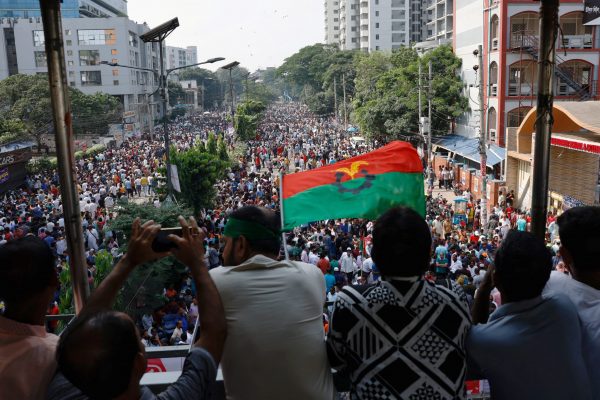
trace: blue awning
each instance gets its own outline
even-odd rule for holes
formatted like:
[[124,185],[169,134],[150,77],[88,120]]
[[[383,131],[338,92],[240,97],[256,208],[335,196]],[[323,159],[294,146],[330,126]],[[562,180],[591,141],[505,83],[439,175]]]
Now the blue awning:
[[[442,148],[457,155],[478,163],[480,162],[479,145],[479,139],[475,138],[468,138],[457,135],[449,135],[445,136],[432,138],[432,144]],[[506,157],[506,149],[492,143],[489,143],[486,150],[487,156],[487,166],[492,167],[502,162]]]

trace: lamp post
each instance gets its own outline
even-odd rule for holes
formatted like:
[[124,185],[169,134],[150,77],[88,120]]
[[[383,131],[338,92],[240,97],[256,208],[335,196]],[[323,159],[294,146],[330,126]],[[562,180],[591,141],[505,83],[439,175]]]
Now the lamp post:
[[[161,92],[161,98],[163,106],[163,119],[164,139],[166,155],[167,183],[167,191],[168,189],[167,199],[173,199],[173,190],[170,173],[170,157],[169,153],[170,143],[168,131],[167,110],[167,99],[166,95],[167,87],[167,79],[170,73],[179,70],[200,65],[218,62],[225,59],[221,57],[212,58],[202,62],[165,70],[164,69],[162,54],[162,43],[159,44],[161,51],[161,63],[159,85],[159,89]],[[120,67],[153,72],[153,73],[158,75],[157,71],[152,69],[140,67],[134,67],[105,61],[101,61],[100,64],[116,67]],[[146,35],[152,32],[150,30]],[[139,37],[143,40],[142,36]]]
[[221,68],[229,71],[230,83],[231,112],[232,124],[234,123],[235,110],[234,109],[233,87],[232,78],[232,69],[236,67],[240,64],[238,61],[233,62],[221,67]]

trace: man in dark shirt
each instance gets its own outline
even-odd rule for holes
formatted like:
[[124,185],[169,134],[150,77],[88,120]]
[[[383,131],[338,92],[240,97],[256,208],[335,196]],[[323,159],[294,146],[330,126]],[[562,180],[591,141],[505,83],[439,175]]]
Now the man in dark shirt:
[[451,289],[436,286],[423,278],[423,273],[429,266],[431,246],[431,236],[426,222],[413,210],[401,207],[389,210],[378,219],[374,226],[372,257],[382,275],[382,281],[374,285],[346,287],[339,293],[334,308],[327,340],[330,362],[332,367],[350,376],[352,399],[449,398],[464,398],[465,359],[464,342],[470,323],[470,319],[465,299]]

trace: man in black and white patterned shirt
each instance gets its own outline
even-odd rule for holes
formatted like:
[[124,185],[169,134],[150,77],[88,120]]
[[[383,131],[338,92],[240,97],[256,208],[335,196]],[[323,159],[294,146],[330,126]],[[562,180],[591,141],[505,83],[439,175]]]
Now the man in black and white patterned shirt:
[[464,343],[470,324],[470,317],[464,296],[444,287],[438,286],[425,280],[422,275],[431,261],[431,237],[426,222],[413,210],[401,207],[389,210],[377,220],[374,228],[372,257],[384,280],[376,285],[346,287],[339,293],[334,308],[327,343],[331,366],[350,378],[352,399],[464,399],[464,382],[466,369]]

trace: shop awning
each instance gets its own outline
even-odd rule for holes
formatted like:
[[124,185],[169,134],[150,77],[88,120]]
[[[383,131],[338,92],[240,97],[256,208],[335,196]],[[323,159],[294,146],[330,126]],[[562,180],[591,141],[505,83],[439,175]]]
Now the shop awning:
[[[432,144],[457,155],[478,163],[480,162],[479,145],[479,139],[475,138],[468,138],[457,135],[446,135],[448,136],[434,137],[432,139]],[[487,166],[492,167],[502,162],[506,157],[506,149],[502,148],[495,144],[489,143],[486,150],[487,158]]]

